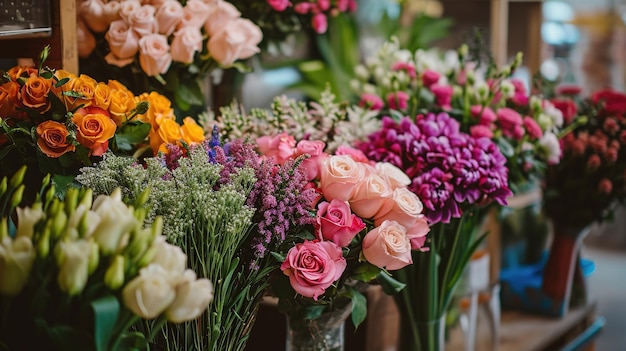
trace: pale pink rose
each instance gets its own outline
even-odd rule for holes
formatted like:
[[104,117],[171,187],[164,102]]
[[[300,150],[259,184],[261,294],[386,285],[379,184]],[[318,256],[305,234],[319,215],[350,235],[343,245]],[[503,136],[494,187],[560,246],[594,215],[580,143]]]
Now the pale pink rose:
[[178,2],[178,0],[142,0],[143,4],[149,4],[153,6],[158,10],[167,3],[170,2]]
[[329,10],[331,5],[330,0],[317,0],[317,4],[318,8],[322,11],[327,11]]
[[490,126],[484,125],[482,125],[478,124],[480,125],[475,125],[470,127],[470,135],[475,138],[480,138],[485,137],[491,139],[494,135],[492,130]]
[[268,158],[272,156],[277,164],[284,164],[288,159],[294,159],[296,142],[293,136],[288,135],[285,131],[273,137],[265,136],[256,139],[257,147],[261,155]]
[[362,243],[362,252],[367,261],[376,266],[382,268],[389,270],[398,270],[412,263],[411,248],[411,242],[407,236],[405,227],[394,221],[383,221],[381,225],[375,228],[366,234]]
[[287,9],[291,4],[289,0],[266,0],[269,5],[276,11],[281,12]]
[[342,255],[342,250],[340,246],[330,241],[306,241],[295,245],[290,249],[284,262],[282,263],[280,268],[283,273],[288,276],[292,287],[297,293],[306,297],[310,297],[317,301],[318,297],[324,294],[326,289],[339,279],[345,270],[347,265],[345,258]]
[[83,20],[79,18],[77,22],[76,34],[78,54],[80,58],[86,58],[92,53],[95,48],[96,44],[96,40],[94,36],[91,32],[86,26]]
[[204,25],[204,29],[210,36],[214,35],[225,27],[227,23],[231,21],[241,17],[241,14],[235,6],[229,2],[225,1],[220,1],[210,6],[209,9],[208,17]]
[[389,211],[392,205],[391,199],[393,192],[388,182],[380,176],[374,173],[369,173],[364,179],[360,181],[354,189],[353,193],[349,200],[350,205],[354,213],[363,218],[374,218],[377,213],[383,213]]
[[136,33],[130,29],[129,25],[124,20],[118,20],[111,23],[109,29],[105,35],[105,38],[109,46],[110,52],[105,58],[107,63],[121,67],[125,66],[133,61],[135,56],[139,50],[139,39]]
[[406,228],[410,228],[414,226],[417,219],[422,217],[423,205],[421,201],[417,195],[405,187],[401,187],[394,190],[391,196],[391,205],[388,211],[376,215],[374,222],[375,225],[379,225],[386,220],[391,220],[397,222]]
[[497,117],[494,111],[489,107],[484,107],[481,105],[473,105],[470,109],[472,116],[479,119],[479,124],[484,125],[489,125],[497,120]]
[[365,228],[365,225],[360,217],[352,213],[350,206],[348,202],[335,199],[330,202],[322,202],[318,205],[318,209],[316,219],[316,227],[317,237],[321,240],[329,240],[341,247],[347,247],[356,235]]
[[307,179],[310,180],[319,179],[320,175],[320,169],[322,161],[329,155],[324,153],[325,143],[321,141],[302,140],[297,143],[294,156],[298,157],[302,155],[309,155],[309,157],[302,161],[301,166],[305,171]]
[[413,226],[406,229],[407,235],[411,243],[411,249],[414,250],[426,251],[429,249],[424,247],[426,239],[426,235],[430,232],[430,228],[427,221],[426,216],[422,215],[418,218],[417,218]]
[[365,163],[369,163],[370,161],[362,151],[360,150],[347,145],[340,145],[335,152],[335,155],[348,155],[352,157],[356,162]]
[[198,28],[194,27],[183,27],[175,32],[170,48],[172,60],[174,61],[188,64],[193,62],[195,53],[201,51],[203,38],[202,34]]
[[165,36],[158,34],[151,34],[141,38],[139,41],[139,59],[140,65],[144,72],[149,76],[154,76],[166,73],[171,65],[172,59],[169,45]]
[[101,0],[88,0],[78,3],[78,12],[83,19],[87,20],[86,25],[93,31],[97,33],[102,33],[106,31],[110,22],[108,22],[105,13],[104,6],[104,2]]
[[129,23],[131,22],[131,17],[133,13],[143,6],[139,0],[126,0],[120,2],[120,8],[119,12],[121,19]]
[[109,1],[104,4],[104,9],[103,7],[105,19],[108,24],[112,23],[113,21],[121,19],[120,13],[121,7],[121,2],[115,1]]
[[326,16],[322,13],[317,13],[312,17],[311,22],[311,24],[315,32],[319,34],[322,34],[326,32],[328,28],[328,21]]
[[189,26],[193,27],[202,28],[205,24],[209,16],[211,9],[214,5],[209,5],[205,3],[201,0],[189,0],[186,4],[183,9],[183,16],[179,25],[179,27],[184,26],[189,27]]
[[133,30],[141,37],[158,32],[158,23],[155,18],[156,10],[152,5],[143,5],[138,9],[131,14],[130,19],[130,25]]
[[328,200],[338,199],[346,201],[352,198],[355,189],[358,183],[362,181],[365,177],[367,172],[365,164],[356,162],[353,158],[347,155],[331,155],[323,161],[321,169],[320,184],[320,188],[324,196]]
[[224,29],[211,36],[207,44],[210,55],[221,65],[226,67],[231,66],[237,59],[245,59],[260,51],[258,45],[263,37],[259,27],[248,20],[239,18],[228,22]]
[[303,2],[296,4],[294,7],[294,11],[299,14],[303,15],[308,13],[310,12],[312,8],[312,4],[308,2]]
[[375,167],[375,173],[379,175],[388,182],[392,190],[399,187],[405,187],[413,183],[406,173],[396,166],[388,162],[377,162],[374,167]]
[[156,20],[158,24],[158,32],[164,35],[169,36],[173,33],[180,22],[183,15],[183,6],[177,1],[165,1],[156,13]]

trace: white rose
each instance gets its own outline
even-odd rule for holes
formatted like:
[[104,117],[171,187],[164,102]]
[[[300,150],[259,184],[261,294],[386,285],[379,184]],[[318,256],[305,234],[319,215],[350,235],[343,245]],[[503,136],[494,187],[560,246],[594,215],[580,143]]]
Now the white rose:
[[123,236],[136,226],[137,221],[132,210],[125,205],[121,200],[121,191],[117,188],[111,196],[100,195],[94,200],[93,207],[93,211],[99,216],[100,221],[94,230],[92,235],[104,255],[108,255],[114,253],[118,248]]
[[[207,308],[209,304],[213,299],[213,285],[209,279],[201,279],[195,280],[195,274],[185,274],[188,278],[181,281],[176,285],[176,298],[164,313],[170,322],[179,323],[195,319],[201,315]],[[187,272],[193,273],[193,271],[188,270]]]
[[160,265],[155,264],[151,264],[146,267],[142,268],[139,275],[127,284],[122,291],[122,299],[125,306],[135,314],[144,319],[152,319],[157,317],[169,307],[176,298],[176,292],[166,272]]
[[374,167],[375,173],[379,175],[389,183],[392,189],[400,187],[405,187],[411,184],[411,180],[406,173],[399,168],[392,164],[388,162],[377,162]]
[[7,236],[0,241],[0,294],[14,296],[20,292],[27,281],[34,261],[37,256],[30,237],[22,236],[13,239]]
[[158,236],[154,242],[152,247],[154,251],[154,257],[151,262],[159,265],[166,271],[170,273],[174,276],[180,275],[185,271],[187,263],[187,256],[180,247],[167,243],[165,236]]

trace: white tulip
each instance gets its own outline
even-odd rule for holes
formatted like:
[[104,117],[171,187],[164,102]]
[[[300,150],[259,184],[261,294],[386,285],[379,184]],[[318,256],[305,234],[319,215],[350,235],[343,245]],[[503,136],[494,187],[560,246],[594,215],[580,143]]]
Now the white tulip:
[[158,236],[154,242],[153,246],[155,253],[154,257],[151,262],[160,265],[165,270],[173,275],[180,275],[185,271],[187,264],[187,256],[180,247],[168,243],[165,236]]
[[93,203],[93,211],[100,217],[100,221],[93,231],[93,237],[100,247],[103,254],[108,255],[114,253],[119,247],[122,236],[131,230],[136,226],[137,221],[131,208],[127,207],[121,200],[121,193],[118,189],[109,196],[100,195]]
[[0,241],[0,294],[13,296],[18,294],[22,289],[28,279],[36,254],[34,247],[30,238],[25,236],[21,236],[14,239],[7,236]]

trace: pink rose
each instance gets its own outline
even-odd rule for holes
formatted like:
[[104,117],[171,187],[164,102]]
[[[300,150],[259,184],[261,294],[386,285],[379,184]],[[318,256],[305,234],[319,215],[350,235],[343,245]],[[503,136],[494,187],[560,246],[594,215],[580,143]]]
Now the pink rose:
[[316,141],[302,140],[297,143],[294,157],[298,157],[305,154],[310,156],[302,162],[301,166],[305,171],[308,180],[320,179],[320,169],[322,161],[329,155],[324,153],[325,143],[321,141]]
[[330,5],[330,0],[317,0],[317,5],[321,11],[326,11],[330,9],[331,3]]
[[122,20],[126,21],[127,23],[131,23],[131,17],[134,12],[138,10],[142,6],[140,1],[138,0],[124,0],[126,1],[121,1],[120,4],[119,14]]
[[348,202],[335,199],[330,202],[323,202],[319,204],[317,213],[316,224],[317,236],[322,240],[329,240],[341,247],[347,247],[356,235],[365,228],[365,225],[360,217],[352,213],[350,206]]
[[374,94],[365,93],[361,95],[361,98],[358,105],[364,108],[377,111],[378,110],[380,110],[384,107],[384,103],[382,99],[378,96]]
[[355,189],[357,185],[366,175],[366,166],[362,163],[358,163],[351,157],[347,155],[331,155],[322,162],[320,181],[320,188],[326,199],[329,200],[338,199],[346,201],[352,198]]
[[499,108],[496,113],[498,121],[504,130],[508,130],[512,131],[516,126],[522,125],[523,121],[522,116],[516,111],[512,109],[508,108]]
[[310,12],[312,8],[312,4],[308,2],[301,2],[303,3],[299,3],[294,6],[294,12],[296,12],[298,14],[304,15]]
[[411,249],[413,250],[428,251],[424,246],[426,239],[426,235],[430,232],[430,228],[427,221],[426,216],[422,215],[417,218],[412,227],[407,228],[407,237],[409,238],[411,245]]
[[342,255],[342,250],[340,246],[330,241],[307,241],[295,245],[290,249],[285,260],[281,265],[280,269],[289,277],[290,284],[298,294],[306,297],[310,297],[316,300],[325,293],[325,290],[341,277],[347,265],[345,258]]
[[375,167],[375,173],[379,175],[388,182],[392,190],[401,187],[405,187],[413,183],[406,173],[396,166],[388,162],[377,162],[374,167]]
[[165,1],[156,13],[156,20],[158,24],[158,32],[166,36],[170,36],[174,32],[181,20],[184,14],[183,7],[178,1]]
[[285,131],[273,137],[265,136],[256,139],[256,141],[259,152],[265,157],[273,157],[278,164],[284,164],[289,159],[294,159],[296,142],[293,136],[288,135]]
[[207,45],[210,54],[217,62],[223,66],[229,66],[239,59],[246,59],[259,52],[258,44],[262,41],[262,33],[259,27],[247,19],[238,18],[227,23],[226,27],[210,38]]
[[109,29],[105,35],[110,51],[105,58],[107,63],[121,67],[125,66],[133,61],[135,56],[139,50],[139,39],[136,33],[132,31],[127,23],[122,20],[118,20],[111,23]]
[[291,5],[290,1],[288,0],[267,0],[267,3],[276,11],[281,12]]
[[166,73],[171,65],[172,59],[169,46],[166,37],[160,34],[150,34],[143,37],[139,40],[139,59],[140,65],[144,72],[149,76],[154,76]]
[[440,74],[438,72],[428,69],[427,69],[423,72],[422,77],[422,81],[424,86],[428,88],[430,88],[430,87],[438,82],[440,78]]
[[445,110],[451,108],[451,101],[453,93],[452,87],[448,85],[437,84],[433,84],[430,88],[431,92],[434,94],[438,104]]
[[470,109],[472,116],[479,119],[479,123],[482,125],[489,125],[497,120],[497,117],[493,110],[489,107],[484,107],[481,105],[473,105]]
[[172,60],[174,61],[188,64],[193,62],[195,53],[201,51],[203,38],[202,34],[198,28],[194,27],[183,27],[175,32],[170,48]]
[[78,3],[78,11],[82,19],[87,19],[86,24],[91,30],[97,33],[102,33],[106,31],[110,23],[107,19],[104,8],[105,4],[102,0],[88,0]]
[[382,214],[388,212],[393,204],[391,200],[393,192],[388,182],[380,176],[372,172],[357,184],[352,195],[349,200],[352,209],[354,213],[363,218],[373,218],[380,213]]
[[116,20],[122,19],[121,18],[120,12],[121,8],[121,2],[115,1],[109,1],[104,4],[104,9],[103,7],[105,21],[109,24]]
[[529,101],[529,97],[527,95],[519,93],[515,93],[515,94],[511,99],[511,100],[515,105],[522,106],[527,106]]
[[225,27],[227,23],[238,18],[240,18],[241,14],[235,6],[229,2],[224,1],[220,1],[210,6],[209,11],[208,17],[204,25],[205,30],[211,37],[220,31]]
[[474,138],[480,138],[485,137],[490,139],[493,138],[493,134],[492,130],[490,126],[482,125],[475,125],[470,127],[470,135]]
[[191,27],[202,28],[208,20],[211,10],[214,5],[210,5],[206,4],[201,0],[188,0],[183,9],[183,16],[179,24],[179,28],[184,26],[187,27]]
[[328,27],[328,23],[326,15],[322,13],[317,13],[312,17],[311,22],[311,24],[315,32],[319,34],[322,34],[326,32]]
[[158,31],[156,17],[155,19],[156,10],[153,6],[149,5],[143,5],[138,9],[131,14],[130,19],[130,25],[133,30],[141,37],[151,34],[157,33]]
[[582,87],[578,85],[574,84],[559,84],[555,89],[556,94],[561,95],[567,95],[574,96],[579,95],[582,91]]
[[367,157],[361,150],[345,145],[340,145],[335,152],[335,155],[347,155],[352,157],[356,162],[365,163],[369,164],[370,160]]
[[96,44],[96,40],[94,36],[91,32],[86,26],[84,21],[80,17],[77,21],[76,36],[78,54],[80,58],[86,58],[92,53],[95,48]]
[[550,100],[554,107],[561,111],[564,121],[566,125],[570,124],[576,115],[577,113],[577,108],[576,104],[572,99],[568,98],[558,98]]
[[411,250],[411,243],[406,234],[406,228],[394,221],[383,221],[381,225],[375,228],[366,234],[362,243],[362,252],[367,261],[376,266],[382,268],[389,270],[395,270],[400,269],[412,263]]
[[405,110],[408,106],[409,96],[406,92],[402,91],[396,92],[390,92],[386,97],[388,106],[392,109],[400,111]]
[[526,116],[523,120],[523,124],[527,131],[529,136],[534,139],[540,139],[543,134],[543,132],[541,128],[537,122],[532,117]]
[[376,216],[374,222],[375,225],[379,225],[386,220],[394,221],[400,224],[406,228],[412,228],[415,224],[418,218],[422,218],[423,204],[417,195],[404,186],[400,188],[397,188],[392,192],[389,210]]

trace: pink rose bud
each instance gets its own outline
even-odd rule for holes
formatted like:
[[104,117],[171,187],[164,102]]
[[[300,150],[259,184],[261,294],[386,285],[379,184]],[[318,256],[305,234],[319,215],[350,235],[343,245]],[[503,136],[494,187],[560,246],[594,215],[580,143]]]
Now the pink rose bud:
[[483,125],[475,125],[471,127],[470,128],[470,135],[474,138],[480,138],[484,137],[489,139],[493,138],[493,132],[489,126]]
[[269,5],[276,11],[281,12],[287,9],[291,4],[289,0],[266,0]]
[[367,93],[363,93],[365,94],[362,94],[361,99],[359,103],[359,106],[375,111],[380,110],[384,107],[384,103],[382,99],[378,96],[374,94]]
[[330,5],[330,0],[318,0],[317,3],[318,6],[321,11],[327,11],[330,9],[331,3]]
[[422,82],[425,87],[430,88],[430,87],[438,82],[440,78],[440,74],[438,72],[428,69],[427,69],[423,72],[422,77]]
[[383,221],[381,225],[375,228],[366,234],[362,243],[362,252],[367,261],[376,266],[390,270],[395,270],[400,269],[412,263],[411,248],[411,243],[407,235],[405,227],[394,221]]
[[294,156],[298,157],[302,155],[306,155],[310,156],[303,161],[300,166],[305,170],[307,180],[319,179],[320,175],[321,164],[328,154],[324,153],[325,143],[321,141],[302,140],[297,143]]
[[293,136],[288,135],[285,131],[273,137],[265,136],[261,137],[256,140],[259,152],[265,157],[273,157],[278,164],[284,164],[289,159],[294,158],[296,142]]
[[310,12],[312,7],[311,3],[307,2],[301,2],[303,3],[299,3],[294,6],[294,11],[298,14],[304,15]]
[[312,21],[312,26],[316,33],[321,34],[326,32],[328,27],[328,23],[326,15],[322,13],[318,13],[313,16]]
[[598,186],[598,190],[602,193],[607,195],[611,193],[613,188],[613,184],[612,183],[609,179],[605,178],[601,180]]
[[341,247],[331,241],[306,241],[295,245],[290,249],[285,260],[280,267],[281,271],[289,277],[290,284],[295,291],[299,294],[306,297],[310,297],[317,301],[318,297],[324,294],[326,289],[339,279],[345,270],[347,265],[345,258],[342,255],[342,251]]
[[387,95],[386,100],[387,98],[387,103],[390,108],[395,110],[402,111],[408,108],[409,95],[403,91],[396,92],[392,92]]
[[529,136],[534,139],[539,139],[543,136],[543,132],[541,128],[537,122],[532,117],[526,116],[523,120],[523,124],[527,131]]
[[335,152],[335,155],[347,155],[351,157],[357,162],[369,164],[370,160],[367,157],[361,150],[345,145],[340,145]]
[[137,33],[139,37],[143,37],[147,35],[157,33],[158,31],[158,25],[155,16],[156,10],[153,6],[149,5],[143,5],[138,9],[131,14],[130,19],[130,25],[132,29]]
[[434,84],[429,88],[435,96],[438,104],[442,107],[442,109],[446,110],[451,108],[451,100],[453,92],[453,88],[448,85]]
[[156,11],[156,18],[158,25],[158,32],[167,36],[171,35],[173,33],[180,22],[184,12],[183,7],[178,1],[167,1]]
[[320,240],[329,240],[341,247],[347,247],[356,235],[365,228],[365,224],[360,217],[352,213],[350,206],[348,202],[335,199],[330,202],[323,202],[318,205],[318,210],[316,220],[316,231]]
[[165,36],[158,34],[151,34],[143,37],[139,40],[139,60],[142,70],[149,76],[155,76],[159,74],[165,74],[171,65],[172,59],[169,45]]

